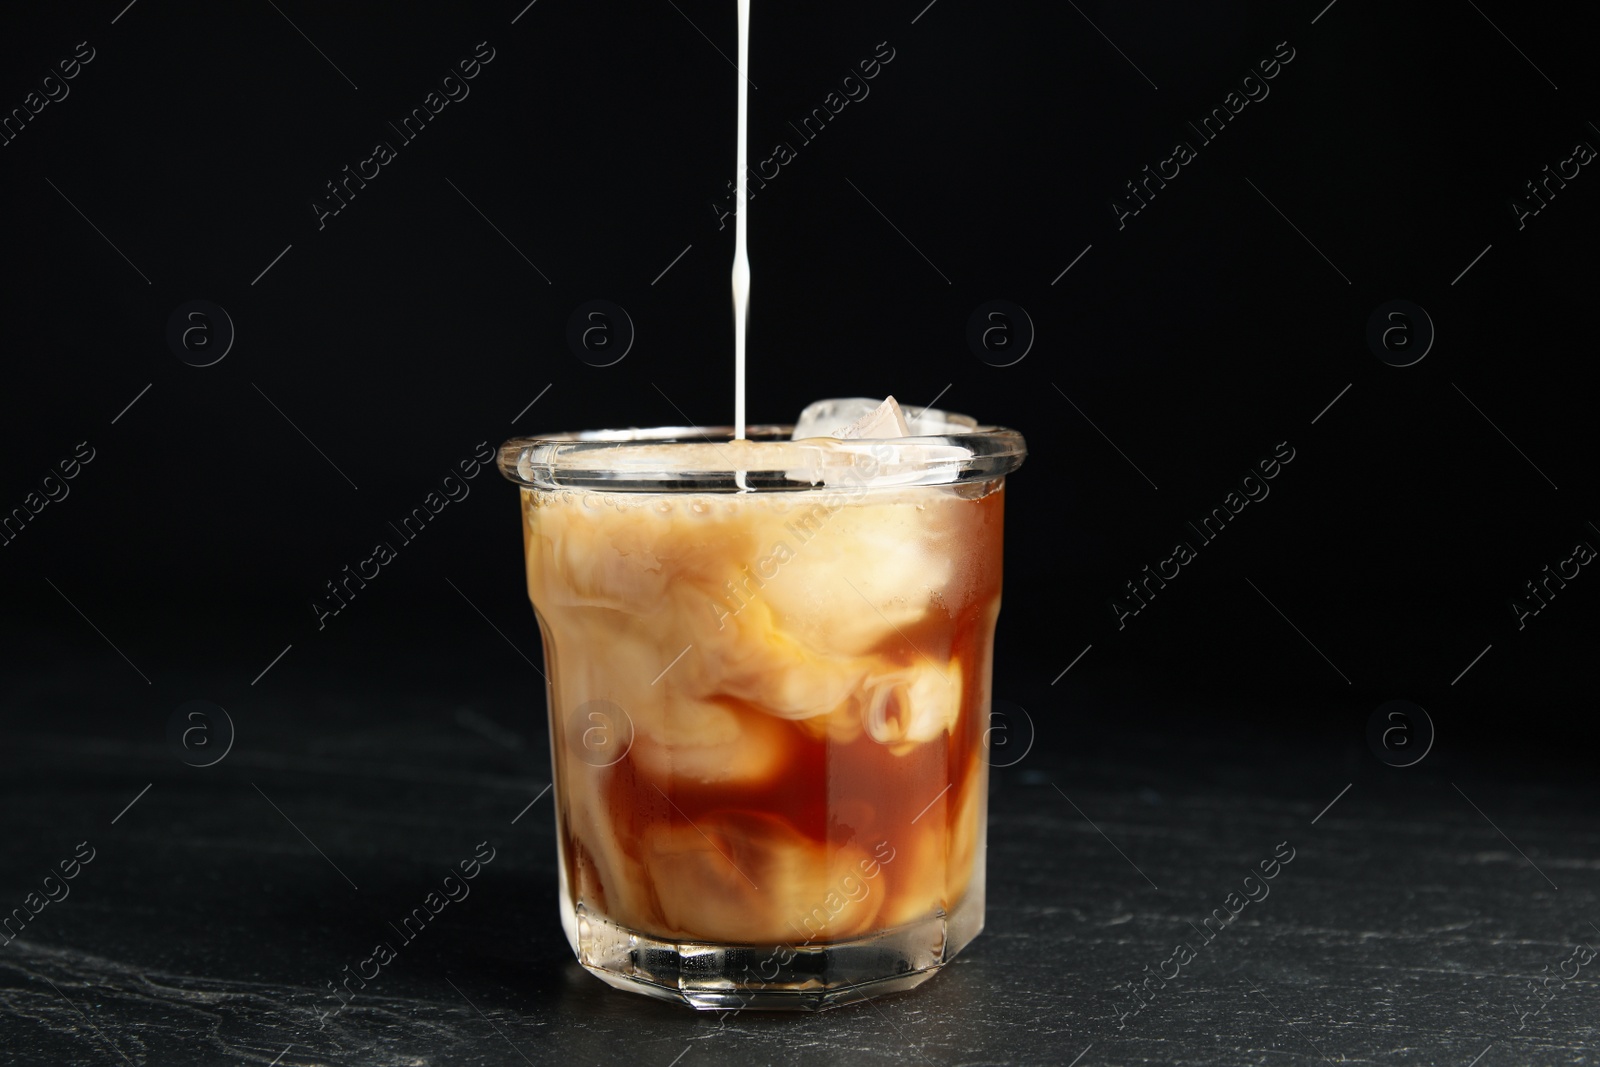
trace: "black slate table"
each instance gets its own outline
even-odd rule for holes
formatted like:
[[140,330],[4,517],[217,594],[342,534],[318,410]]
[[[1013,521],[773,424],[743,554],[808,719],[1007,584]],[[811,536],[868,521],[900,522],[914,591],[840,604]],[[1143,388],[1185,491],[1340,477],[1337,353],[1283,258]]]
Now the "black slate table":
[[[1592,1064],[1600,1015],[1589,946],[1599,946],[1600,823],[1594,790],[1578,773],[1510,774],[1479,757],[1441,752],[1412,769],[1385,768],[1361,747],[1256,732],[1214,737],[1187,708],[1063,688],[1056,716],[1079,725],[1077,749],[1053,723],[1026,757],[993,771],[987,931],[940,975],[913,992],[816,1014],[702,1013],[611,990],[577,967],[558,927],[548,760],[536,677],[473,685],[478,656],[509,657],[504,648],[318,667],[309,656],[277,681],[289,698],[259,686],[226,757],[212,767],[188,767],[154,727],[170,706],[57,653],[11,681],[12,730],[6,741],[0,898],[10,910],[86,841],[94,857],[0,954],[0,1047],[12,1064],[629,1064],[654,1067],[765,1063],[1038,1064]],[[495,850],[470,891],[408,943],[392,927],[484,840]],[[400,945],[396,958],[345,1008],[329,989],[383,940]],[[1211,917],[1247,888],[1258,896],[1225,925]],[[1292,851],[1265,890],[1247,874]],[[214,691],[232,681],[192,675],[189,691]]]

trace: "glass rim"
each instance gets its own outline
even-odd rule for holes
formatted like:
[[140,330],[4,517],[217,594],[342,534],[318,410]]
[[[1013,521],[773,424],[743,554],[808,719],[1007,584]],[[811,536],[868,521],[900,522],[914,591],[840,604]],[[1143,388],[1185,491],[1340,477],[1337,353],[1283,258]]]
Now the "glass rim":
[[1026,443],[1018,430],[992,425],[949,425],[949,432],[898,437],[844,439],[826,436],[792,439],[792,424],[748,425],[744,440],[735,441],[732,426],[677,426],[560,432],[513,438],[500,445],[496,464],[505,478],[524,487],[547,490],[580,489],[613,492],[701,492],[804,491],[848,485],[865,490],[953,484],[997,479],[1019,468],[1026,455]]

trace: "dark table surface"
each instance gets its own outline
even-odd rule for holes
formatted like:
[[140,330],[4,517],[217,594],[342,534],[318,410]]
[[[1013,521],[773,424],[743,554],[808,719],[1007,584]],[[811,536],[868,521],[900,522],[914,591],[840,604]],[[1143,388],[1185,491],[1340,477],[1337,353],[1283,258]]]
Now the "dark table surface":
[[[491,644],[369,664],[286,665],[277,698],[264,678],[224,760],[191,768],[151,725],[161,702],[129,690],[106,649],[77,661],[53,654],[13,680],[13,705],[32,711],[6,739],[0,900],[17,907],[60,861],[94,849],[63,900],[48,904],[0,954],[5,1062],[23,1064],[409,1064],[604,1063],[693,1067],[708,1063],[1103,1064],[1592,1064],[1600,1017],[1586,945],[1599,946],[1600,821],[1579,753],[1550,753],[1553,768],[1443,750],[1413,768],[1382,767],[1358,741],[1328,745],[1290,731],[1206,731],[1202,711],[1066,687],[1053,716],[1081,725],[1079,749],[1013,747],[992,774],[987,930],[941,974],[910,993],[817,1014],[705,1014],[611,990],[576,966],[558,925],[553,824],[538,679],[490,672],[511,654]],[[450,907],[341,1012],[329,988],[405,915],[483,840],[496,851],[465,899]],[[1231,923],[1206,940],[1198,928],[1260,862],[1293,849],[1293,859]],[[1178,975],[1135,1001],[1131,985],[1162,969],[1182,941],[1195,951]],[[195,674],[183,682],[198,693],[233,681]]]

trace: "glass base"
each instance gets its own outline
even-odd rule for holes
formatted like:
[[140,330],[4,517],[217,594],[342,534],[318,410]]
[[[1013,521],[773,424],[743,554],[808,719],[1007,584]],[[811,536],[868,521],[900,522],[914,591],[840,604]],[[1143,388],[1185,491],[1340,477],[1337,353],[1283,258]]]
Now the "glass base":
[[619,926],[579,905],[575,910],[563,899],[563,923],[581,965],[615,988],[689,1005],[700,1010],[818,1010],[860,1002],[878,995],[909,990],[928,980],[982,930],[985,898],[979,883],[953,911],[857,939],[814,945],[737,945],[663,940]]

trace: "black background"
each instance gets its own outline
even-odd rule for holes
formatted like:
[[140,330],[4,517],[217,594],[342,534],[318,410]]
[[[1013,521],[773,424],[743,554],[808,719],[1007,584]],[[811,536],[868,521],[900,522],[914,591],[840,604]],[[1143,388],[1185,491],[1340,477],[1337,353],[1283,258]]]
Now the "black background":
[[[1578,579],[1520,632],[1508,599],[1595,532],[1586,299],[1594,284],[1587,168],[1520,231],[1509,205],[1523,183],[1600,136],[1589,125],[1585,25],[1498,22],[1556,80],[1557,90],[1478,11],[1388,11],[1353,1],[1318,15],[1269,5],[1204,5],[1140,12],[938,4],[924,14],[836,7],[756,12],[752,46],[753,161],[785,139],[798,155],[752,202],[751,420],[782,423],[817,396],[894,394],[1022,429],[1032,453],[1009,493],[1009,577],[996,693],[1041,713],[1044,744],[1071,744],[1076,686],[1205,700],[1214,730],[1253,720],[1348,739],[1382,700],[1411,698],[1446,723],[1440,746],[1515,744],[1517,704],[1549,731],[1586,733],[1583,674],[1594,594]],[[229,10],[141,3],[113,24],[80,6],[4,35],[7,107],[85,39],[97,57],[3,152],[8,252],[4,506],[14,508],[83,439],[97,459],[3,551],[8,618],[47,655],[92,654],[96,670],[127,670],[44,579],[47,575],[155,684],[128,697],[155,712],[191,695],[162,683],[201,662],[248,681],[288,643],[272,684],[294,688],[306,662],[358,661],[404,643],[470,635],[490,673],[518,666],[443,579],[447,576],[518,642],[537,640],[520,584],[514,492],[485,477],[324,631],[309,604],[480,443],[548,429],[731,421],[730,238],[714,209],[732,169],[734,29],[720,8],[534,6],[513,26],[514,11],[400,5],[296,19],[338,70],[268,4]],[[1124,630],[1107,603],[1282,440],[1297,461]],[[1122,230],[1110,203],[1212,107],[1283,40],[1296,58]],[[350,167],[482,40],[494,62],[322,230],[311,205]],[[228,357],[206,369],[180,363],[164,340],[168,315],[191,298],[221,304],[238,332]],[[593,297],[625,306],[638,338],[622,363],[589,367],[564,343],[567,315]],[[967,316],[994,297],[1026,307],[1038,338],[1022,363],[990,367],[965,344]],[[1389,367],[1365,343],[1367,316],[1392,298],[1422,304],[1438,333],[1422,363]],[[884,40],[896,56],[810,145],[790,129]],[[1250,579],[1338,668],[1332,669],[1245,580]],[[1048,684],[1088,644],[1095,646],[1055,689]],[[1488,644],[1495,646],[1459,685],[1449,683]]]
[[[787,140],[798,154],[751,202],[751,421],[786,422],[815,397],[892,394],[1021,429],[1031,453],[1008,487],[1007,576],[994,694],[1029,711],[1039,752],[1112,759],[1132,748],[1274,744],[1326,780],[1394,781],[1364,740],[1369,714],[1394,698],[1424,706],[1439,734],[1422,773],[1559,784],[1592,777],[1595,585],[1586,569],[1521,630],[1508,601],[1596,530],[1591,308],[1598,179],[1584,169],[1520,229],[1511,205],[1526,181],[1600,138],[1592,57],[1595,22],[1563,7],[1370,4],[987,4],[760,6],[751,33],[752,162]],[[0,154],[6,259],[0,505],[9,512],[84,440],[96,458],[1,551],[7,728],[14,738],[82,735],[114,752],[161,744],[173,709],[194,698],[226,706],[241,734],[316,749],[319,729],[392,738],[413,723],[489,722],[542,743],[536,626],[525,597],[515,489],[488,470],[322,630],[310,604],[480,444],[542,430],[730,421],[732,217],[720,229],[715,205],[733,171],[735,22],[731,5],[683,4],[187,5],[142,1],[35,7],[0,17],[0,107],[10,110],[85,39],[96,57]],[[1108,603],[1283,441],[1295,460],[1124,629]],[[165,340],[173,309],[196,298],[225,307],[238,334],[226,359],[201,369],[183,363]],[[565,343],[568,314],[597,297],[626,307],[638,334],[625,360],[588,366]],[[968,315],[991,298],[1023,305],[1038,335],[1021,363],[990,366],[966,342]],[[1368,316],[1395,298],[1425,307],[1438,334],[1425,360],[1394,368],[1367,345]],[[412,144],[389,130],[483,40],[495,58]],[[1282,43],[1295,55],[1212,144],[1187,129]],[[812,144],[790,129],[882,42],[895,56]],[[1111,202],[1184,139],[1199,156],[1120,229]],[[311,204],[382,139],[398,156],[321,229]],[[544,752],[529,750],[518,771],[544,782]],[[26,786],[13,784],[16,812],[34,812]]]

